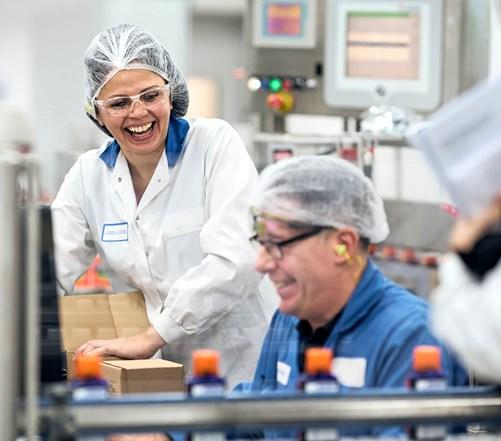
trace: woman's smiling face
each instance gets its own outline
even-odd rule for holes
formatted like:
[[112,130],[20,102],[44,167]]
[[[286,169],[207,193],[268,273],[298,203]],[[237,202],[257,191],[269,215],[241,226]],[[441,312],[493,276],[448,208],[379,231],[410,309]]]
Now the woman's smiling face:
[[[106,127],[117,141],[128,161],[133,157],[152,156],[159,156],[165,145],[168,129],[171,108],[170,95],[167,99],[163,100],[148,108],[144,107],[142,103],[138,101],[134,102],[127,115],[123,116],[110,115],[105,109],[99,108],[98,120]],[[165,85],[165,80],[157,74],[147,70],[135,69],[133,70],[123,70],[117,73],[102,89],[99,94],[98,99],[103,100],[120,96],[133,96],[149,90],[156,87]]]

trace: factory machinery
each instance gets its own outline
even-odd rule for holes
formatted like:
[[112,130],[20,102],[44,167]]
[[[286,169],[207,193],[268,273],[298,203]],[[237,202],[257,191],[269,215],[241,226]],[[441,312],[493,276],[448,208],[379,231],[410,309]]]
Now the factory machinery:
[[[415,187],[425,187],[432,176],[416,173],[422,159],[406,142],[406,134],[442,105],[487,76],[488,64],[488,36],[474,33],[474,29],[489,29],[488,3],[461,0],[247,0],[246,23],[246,53],[249,96],[248,107],[257,116],[253,154],[258,169],[287,156],[309,154],[334,154],[352,161],[373,178],[376,188],[383,196],[390,226],[390,238],[372,251],[382,270],[408,289],[425,298],[436,284],[436,266],[440,255],[446,248],[446,240],[454,218],[445,212],[442,202],[447,202],[437,187],[415,191]],[[317,117],[325,123],[320,129],[312,117]],[[380,190],[390,186],[392,191],[384,193]],[[299,124],[297,116],[308,116]]]

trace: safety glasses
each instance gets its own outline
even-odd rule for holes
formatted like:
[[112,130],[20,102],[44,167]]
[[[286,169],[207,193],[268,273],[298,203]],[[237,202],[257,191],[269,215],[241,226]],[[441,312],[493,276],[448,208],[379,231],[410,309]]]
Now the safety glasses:
[[253,243],[257,244],[265,248],[266,252],[275,260],[280,260],[283,258],[284,254],[283,248],[289,245],[306,239],[314,236],[318,234],[324,230],[328,228],[317,226],[310,230],[301,234],[288,239],[282,241],[260,240],[258,234],[252,236],[249,240]]
[[170,92],[169,84],[164,84],[166,85],[153,87],[136,95],[130,96],[119,96],[101,100],[94,100],[95,105],[107,112],[109,115],[116,116],[127,116],[131,110],[135,102],[140,102],[143,107],[149,109],[167,100]]

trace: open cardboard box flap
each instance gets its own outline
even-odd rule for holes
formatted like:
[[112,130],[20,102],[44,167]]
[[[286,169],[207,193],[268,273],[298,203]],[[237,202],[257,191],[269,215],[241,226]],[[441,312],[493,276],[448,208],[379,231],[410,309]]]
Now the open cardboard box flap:
[[[149,326],[143,294],[139,292],[130,292],[128,293],[106,294],[88,294],[63,296],[59,298],[59,314],[63,347],[67,355],[67,369],[68,379],[73,378],[72,360],[74,352],[79,346],[92,339],[109,339],[132,336],[145,331]],[[118,359],[115,357],[104,357],[108,360]]]
[[59,298],[59,312],[63,347],[65,351],[73,352],[81,345],[91,339],[111,339],[119,337],[126,337],[138,334],[146,330],[149,325],[143,296],[139,291],[129,293],[105,294],[91,294],[63,296]]

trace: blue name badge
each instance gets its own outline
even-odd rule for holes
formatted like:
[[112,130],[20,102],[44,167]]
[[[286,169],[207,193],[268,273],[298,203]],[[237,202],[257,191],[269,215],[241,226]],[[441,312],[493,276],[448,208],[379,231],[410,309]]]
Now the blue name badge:
[[102,242],[121,242],[128,241],[128,222],[123,222],[121,223],[103,224],[102,233],[101,238]]

